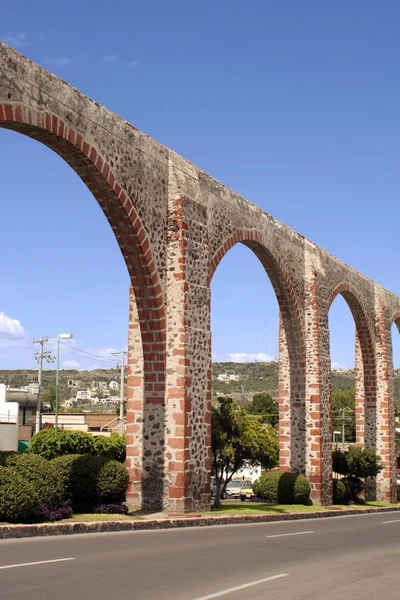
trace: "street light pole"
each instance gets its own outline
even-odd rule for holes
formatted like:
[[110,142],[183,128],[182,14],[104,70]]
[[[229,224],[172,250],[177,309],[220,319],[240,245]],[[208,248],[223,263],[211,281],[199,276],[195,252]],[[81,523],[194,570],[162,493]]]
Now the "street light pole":
[[55,417],[55,432],[57,436],[58,430],[58,419],[59,397],[59,370],[60,348],[60,339],[69,339],[73,338],[73,334],[59,334],[57,340],[58,340],[57,349],[57,356],[56,379],[56,394]]

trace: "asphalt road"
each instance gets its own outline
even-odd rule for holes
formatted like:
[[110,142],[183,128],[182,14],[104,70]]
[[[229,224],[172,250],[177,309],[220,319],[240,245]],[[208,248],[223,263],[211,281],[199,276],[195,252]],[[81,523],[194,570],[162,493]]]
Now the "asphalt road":
[[105,600],[209,600],[220,597],[230,600],[263,598],[285,600],[315,599],[322,600],[400,600],[400,514],[395,512],[380,514],[264,524],[227,526],[154,531],[96,534],[0,541],[0,598],[8,600],[84,599]]

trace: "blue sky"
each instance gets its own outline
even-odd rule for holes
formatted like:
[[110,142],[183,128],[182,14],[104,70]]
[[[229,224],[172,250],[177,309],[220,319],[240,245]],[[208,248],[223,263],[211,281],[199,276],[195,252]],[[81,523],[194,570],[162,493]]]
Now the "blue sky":
[[[334,255],[400,295],[397,261],[400,245],[398,230],[399,205],[400,5],[390,0],[325,3],[318,1],[229,1],[193,3],[180,1],[135,3],[71,0],[67,3],[20,0],[1,13],[0,38],[167,146],[171,148]],[[0,241],[0,270],[3,282],[0,303],[0,369],[34,366],[31,338],[73,331],[76,340],[64,346],[62,364],[82,368],[114,364],[110,351],[126,345],[128,274],[110,228],[89,191],[66,164],[48,149],[20,135],[0,129],[2,222]],[[213,351],[216,360],[276,357],[278,307],[270,284],[257,259],[244,247],[234,247],[220,264],[212,283],[212,317]],[[339,297],[330,310],[332,362],[352,367],[354,359],[354,324],[345,302]],[[395,336],[396,364],[400,366],[400,336]]]

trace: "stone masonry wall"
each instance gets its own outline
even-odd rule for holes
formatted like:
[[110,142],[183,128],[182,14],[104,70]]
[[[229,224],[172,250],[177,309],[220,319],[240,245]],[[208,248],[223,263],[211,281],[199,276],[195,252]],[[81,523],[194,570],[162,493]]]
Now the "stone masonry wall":
[[127,464],[130,474],[129,503],[155,510],[204,510],[210,503],[211,433],[211,376],[210,283],[220,261],[234,244],[243,243],[258,257],[272,283],[280,310],[280,371],[279,378],[280,456],[281,468],[306,473],[311,482],[314,501],[329,504],[332,499],[331,470],[332,417],[331,412],[331,376],[328,311],[337,294],[344,296],[355,321],[357,443],[378,450],[386,467],[377,480],[377,497],[395,500],[394,388],[391,337],[391,323],[400,324],[400,300],[319,248],[157,142],[8,47],[0,43],[0,126],[29,136],[50,147],[70,165],[97,199],[116,237],[131,278],[129,329],[127,434]]

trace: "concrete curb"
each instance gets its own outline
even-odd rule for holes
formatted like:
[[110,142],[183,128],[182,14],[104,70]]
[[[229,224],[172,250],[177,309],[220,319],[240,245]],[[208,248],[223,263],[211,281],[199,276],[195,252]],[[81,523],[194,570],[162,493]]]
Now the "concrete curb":
[[400,506],[391,507],[357,509],[333,510],[321,512],[281,514],[229,516],[219,517],[175,518],[133,521],[109,521],[65,523],[57,523],[30,525],[0,525],[0,539],[5,539],[80,534],[130,531],[172,529],[210,526],[276,522],[281,521],[294,521],[318,518],[330,518],[335,517],[400,511]]

